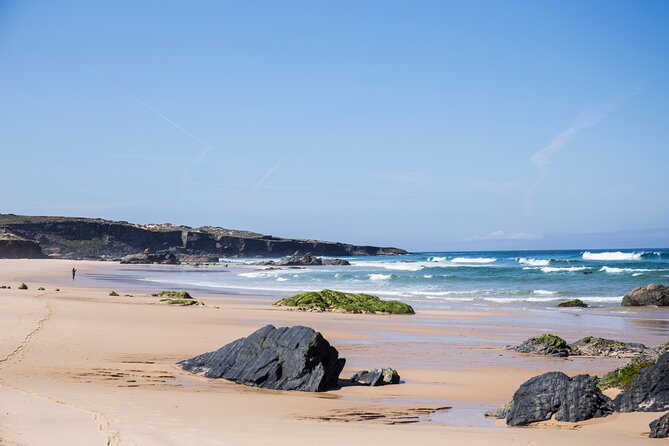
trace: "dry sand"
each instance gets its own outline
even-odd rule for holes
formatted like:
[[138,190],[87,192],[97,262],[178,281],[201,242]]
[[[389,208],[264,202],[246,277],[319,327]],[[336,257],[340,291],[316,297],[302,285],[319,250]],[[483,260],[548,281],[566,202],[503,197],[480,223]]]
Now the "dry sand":
[[[205,307],[174,307],[157,304],[157,299],[143,292],[116,289],[122,296],[109,297],[109,288],[82,288],[67,275],[74,265],[82,275],[88,271],[119,267],[112,263],[53,260],[1,260],[0,285],[10,285],[12,290],[0,289],[0,445],[281,445],[285,444],[348,445],[463,444],[467,445],[534,444],[545,446],[563,444],[647,444],[648,423],[660,414],[621,414],[577,424],[548,423],[528,428],[513,428],[482,418],[482,412],[506,402],[523,380],[548,370],[600,373],[621,362],[616,360],[533,358],[504,350],[499,340],[520,339],[534,334],[543,323],[534,313],[506,315],[494,312],[420,312],[414,317],[400,317],[288,311],[220,296],[203,298]],[[319,330],[348,360],[343,377],[363,367],[397,366],[405,384],[378,388],[353,386],[319,394],[262,390],[186,374],[174,365],[176,361],[215,349],[268,323],[279,326],[301,324]],[[453,406],[430,417],[414,409]],[[402,424],[410,417],[419,416],[421,423]],[[30,287],[27,291],[16,289],[22,281]]]

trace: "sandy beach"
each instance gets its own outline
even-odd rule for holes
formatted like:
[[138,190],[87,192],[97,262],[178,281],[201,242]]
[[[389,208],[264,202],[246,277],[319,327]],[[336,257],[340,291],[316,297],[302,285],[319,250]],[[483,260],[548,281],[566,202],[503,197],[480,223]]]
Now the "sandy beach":
[[[503,422],[484,418],[482,413],[508,401],[522,381],[549,370],[600,375],[625,361],[617,359],[589,358],[560,359],[528,356],[505,350],[504,346],[545,331],[556,331],[570,341],[589,335],[620,337],[623,328],[627,339],[654,345],[667,340],[661,314],[647,323],[638,322],[644,318],[621,318],[579,311],[418,311],[415,316],[355,315],[290,311],[236,296],[215,295],[195,296],[205,302],[205,307],[177,307],[162,305],[145,290],[114,288],[121,296],[109,297],[110,288],[84,286],[86,273],[120,267],[115,263],[55,260],[0,260],[0,285],[12,286],[1,290],[0,332],[0,445],[275,445],[300,443],[325,445],[354,444],[541,444],[647,444],[648,423],[660,415],[655,413],[618,414],[577,424],[546,422],[527,428],[507,428]],[[307,325],[322,333],[347,361],[342,378],[364,368],[386,366],[398,368],[403,384],[376,388],[349,386],[322,393],[286,392],[250,388],[221,380],[211,380],[185,373],[175,366],[176,361],[214,350],[267,324],[278,326]],[[68,276],[73,266],[78,270],[77,281]],[[29,290],[16,289],[24,281]],[[432,409],[452,407],[427,414]]]

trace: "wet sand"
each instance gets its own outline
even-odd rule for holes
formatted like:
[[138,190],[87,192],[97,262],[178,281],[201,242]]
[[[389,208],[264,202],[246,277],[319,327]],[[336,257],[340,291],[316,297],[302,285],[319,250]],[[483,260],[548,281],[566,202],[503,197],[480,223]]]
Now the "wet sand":
[[[517,387],[529,377],[548,371],[602,374],[625,361],[614,359],[533,357],[505,350],[504,346],[548,330],[573,341],[588,334],[656,345],[669,339],[665,312],[652,311],[624,313],[607,311],[512,309],[445,311],[420,311],[414,316],[354,315],[292,311],[277,308],[253,298],[219,295],[195,295],[207,304],[203,307],[173,307],[158,304],[145,287],[119,284],[92,287],[85,275],[121,267],[114,263],[53,260],[1,260],[0,285],[10,285],[12,290],[0,289],[0,331],[0,444],[40,445],[269,444],[311,443],[318,444],[496,444],[632,444],[647,443],[648,423],[660,414],[620,414],[576,424],[547,422],[530,428],[507,428],[502,422],[484,419],[483,412],[507,402]],[[342,378],[362,368],[389,366],[399,369],[403,384],[378,388],[344,385],[341,389],[317,394],[263,390],[187,374],[173,365],[179,360],[218,348],[269,323],[279,326],[302,324],[320,331],[348,360]],[[68,274],[75,265],[79,278],[73,282]],[[15,289],[23,281],[30,289]],[[113,288],[120,297],[107,296]],[[452,409],[428,412],[447,406]]]

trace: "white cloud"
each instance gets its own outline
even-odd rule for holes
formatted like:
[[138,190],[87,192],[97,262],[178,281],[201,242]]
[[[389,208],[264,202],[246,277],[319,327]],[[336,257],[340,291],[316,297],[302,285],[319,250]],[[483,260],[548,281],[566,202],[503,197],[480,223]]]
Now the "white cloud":
[[497,230],[485,235],[474,236],[466,238],[465,240],[532,240],[541,238],[538,235],[521,232],[506,232],[501,230]]

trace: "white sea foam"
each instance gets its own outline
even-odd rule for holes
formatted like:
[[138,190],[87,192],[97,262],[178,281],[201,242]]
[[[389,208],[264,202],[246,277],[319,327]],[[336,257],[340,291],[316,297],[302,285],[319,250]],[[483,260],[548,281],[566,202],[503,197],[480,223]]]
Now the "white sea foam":
[[246,278],[252,278],[250,279],[257,278],[264,278],[272,276],[276,276],[274,274],[270,274],[263,272],[245,272],[247,273],[242,273],[238,274],[238,276]]
[[[349,263],[353,266],[359,267],[376,268],[380,268],[392,270],[407,271],[418,271],[429,265],[419,262],[375,262],[365,261],[353,261]],[[433,264],[428,266],[434,266]]]
[[537,289],[538,290],[533,290],[533,294],[542,295],[555,295],[559,293],[556,291],[551,291],[547,290]]
[[543,259],[523,258],[518,258],[517,261],[521,264],[525,264],[533,266],[547,266],[550,264],[551,260],[547,259]]
[[638,273],[634,273],[633,272],[632,277],[636,277],[641,275],[644,273],[640,273],[636,272]]
[[439,257],[435,256],[433,257],[429,257],[427,260],[431,262],[442,262],[446,261],[446,257]]
[[587,251],[582,254],[582,258],[585,260],[610,261],[640,260],[643,253],[627,253],[619,251],[611,252],[607,252],[595,253]]
[[451,260],[452,263],[472,263],[483,264],[492,263],[496,261],[498,259],[494,258],[474,258],[460,257],[456,257]]
[[290,279],[282,277],[278,277],[276,280],[278,282],[282,282],[287,281]]
[[573,272],[582,271],[590,269],[591,268],[585,267],[544,267],[540,268],[542,272],[546,273],[557,272]]
[[646,269],[638,268],[640,269],[630,268],[620,268],[604,266],[598,271],[609,273],[611,274],[628,273],[638,273],[649,272],[654,271],[650,269]]
[[383,281],[388,280],[392,277],[391,276],[390,274],[370,274],[368,275],[370,279],[370,280],[377,281]]

